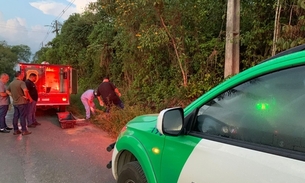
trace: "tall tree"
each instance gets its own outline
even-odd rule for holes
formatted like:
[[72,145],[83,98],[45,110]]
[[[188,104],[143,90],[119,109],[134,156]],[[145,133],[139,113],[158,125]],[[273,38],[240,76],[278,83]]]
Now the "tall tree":
[[40,50],[35,53],[33,57],[33,61],[31,62],[36,63],[40,63],[44,61],[45,61],[49,60],[47,58],[47,51],[52,48],[46,47],[42,47]]
[[32,54],[30,50],[30,47],[26,45],[20,44],[22,45],[16,45],[11,47],[11,51],[17,55],[19,63],[20,62],[28,62],[26,63],[30,62],[30,61]]
[[[218,0],[214,1],[204,0],[187,1],[183,0],[158,0],[154,1],[144,0],[99,0],[91,4],[84,14],[73,14],[63,25],[60,33],[50,43],[47,49],[42,50],[38,58],[50,60],[54,63],[69,64],[79,70],[79,86],[83,88],[96,85],[100,82],[99,77],[103,75],[110,75],[111,79],[120,87],[124,88],[129,99],[136,104],[150,104],[147,106],[154,106],[171,101],[179,101],[183,99],[194,99],[223,80],[226,30],[226,10],[227,0]],[[272,51],[275,20],[276,4],[275,0],[242,0],[240,14],[240,71],[256,64],[271,55]],[[282,6],[278,10],[278,34],[275,53],[295,45],[304,43],[304,10],[300,4],[301,0],[280,0]]]
[[304,22],[305,16],[305,1],[303,0],[288,0],[286,1],[282,1],[281,16],[280,18],[279,16],[279,21],[281,25],[278,38],[276,42],[276,50],[277,52],[288,49],[295,46],[305,43],[305,20]]
[[10,75],[12,77],[14,73],[14,68],[18,62],[17,59],[18,58],[16,54],[12,52],[10,48],[6,43],[7,42],[1,42],[0,45],[0,65],[1,65],[0,69],[0,73],[6,73]]

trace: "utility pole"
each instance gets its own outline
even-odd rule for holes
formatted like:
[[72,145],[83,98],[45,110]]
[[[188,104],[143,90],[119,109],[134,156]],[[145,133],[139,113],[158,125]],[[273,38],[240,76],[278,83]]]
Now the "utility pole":
[[60,35],[59,34],[59,29],[58,22],[59,21],[55,20],[55,27],[53,28],[56,28],[52,31],[53,33],[56,32],[56,36]]
[[228,0],[227,5],[227,14],[226,33],[226,37],[225,58],[225,65],[224,76],[225,78],[231,75],[237,74],[239,72],[240,54],[240,0]]
[[52,33],[56,32],[56,36],[60,35],[59,34],[59,31],[61,26],[59,22],[56,20],[55,21],[55,22],[50,25],[44,25],[50,27],[51,27],[55,30],[52,31]]

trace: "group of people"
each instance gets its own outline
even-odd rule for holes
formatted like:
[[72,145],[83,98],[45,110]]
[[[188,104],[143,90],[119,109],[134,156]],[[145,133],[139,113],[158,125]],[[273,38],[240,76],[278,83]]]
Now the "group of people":
[[86,119],[90,119],[91,114],[95,114],[95,108],[94,99],[97,98],[99,102],[100,106],[102,106],[106,108],[105,113],[109,113],[110,110],[112,105],[115,105],[122,109],[124,108],[124,105],[121,99],[120,100],[121,94],[117,87],[111,82],[110,81],[108,76],[104,77],[102,82],[98,87],[96,90],[92,89],[89,89],[84,92],[81,96],[81,100],[84,106],[86,113]]
[[[25,73],[18,71],[15,74],[15,79],[7,86],[9,79],[9,75],[3,72],[0,76],[0,133],[10,133],[11,130],[14,130],[14,135],[22,134],[23,135],[28,135],[32,133],[27,128],[34,128],[41,124],[36,121],[35,112],[36,114],[36,106],[38,98],[38,94],[35,83],[37,79],[37,75],[35,73],[31,73],[25,81],[24,80]],[[106,108],[105,112],[109,113],[112,105],[115,105],[122,109],[124,108],[124,104],[120,98],[121,94],[117,87],[111,82],[110,83],[109,77],[104,77],[102,82],[95,91],[94,89],[89,89],[81,95],[81,100],[85,108],[86,112],[86,119],[89,119],[91,115],[95,113],[95,109],[94,99],[97,98],[100,105]],[[8,127],[6,123],[6,115],[8,111],[11,102],[10,97],[12,98],[12,103],[14,110],[13,118],[12,125],[13,123],[13,128]],[[19,129],[18,124],[19,119],[20,120],[21,130]]]
[[[37,75],[35,73],[31,73],[28,77],[26,81],[23,80],[25,75],[20,71],[15,72],[15,78],[8,86],[6,85],[9,80],[9,75],[3,72],[0,76],[0,133],[10,133],[10,130],[14,130],[14,135],[20,135],[18,134],[27,135],[33,133],[28,130],[28,128],[34,128],[41,124],[36,121],[35,112],[36,114],[36,105],[38,98],[38,94],[35,83],[37,79]],[[8,127],[6,123],[6,115],[8,111],[10,103],[10,95],[12,99],[12,104],[14,108],[13,121],[13,128]],[[18,124],[19,119],[20,120],[21,130],[19,129]]]

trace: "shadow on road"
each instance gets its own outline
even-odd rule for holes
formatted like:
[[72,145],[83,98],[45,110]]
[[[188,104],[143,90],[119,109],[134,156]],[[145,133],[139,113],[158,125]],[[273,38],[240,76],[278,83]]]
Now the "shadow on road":
[[37,109],[36,114],[36,116],[56,116],[56,113],[59,112],[55,109],[48,109],[44,110],[40,109]]
[[[59,112],[55,109],[48,109],[44,110],[40,109],[37,109],[36,114],[36,118],[51,118],[53,119],[55,117],[57,119],[58,119],[57,116],[57,112]],[[60,124],[58,120],[54,120],[49,120],[51,123],[59,127],[60,127]]]

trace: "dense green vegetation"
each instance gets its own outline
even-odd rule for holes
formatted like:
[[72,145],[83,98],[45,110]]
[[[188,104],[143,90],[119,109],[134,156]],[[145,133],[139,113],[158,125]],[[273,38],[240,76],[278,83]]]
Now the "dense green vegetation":
[[31,54],[30,47],[25,45],[18,45],[12,46],[8,45],[5,41],[0,41],[0,74],[2,73],[6,73],[10,76],[11,80],[12,80],[15,71],[14,70],[15,65],[20,62],[29,62],[31,57]]
[[[165,107],[179,105],[183,106],[204,93],[223,80],[226,18],[226,0],[209,1],[161,0],[154,1],[140,0],[100,0],[96,3],[91,3],[86,12],[82,14],[73,14],[63,24],[60,34],[37,53],[35,57],[35,62],[49,61],[51,63],[69,64],[78,69],[80,90],[95,87],[100,83],[100,76],[109,75],[111,79],[122,91],[125,103],[130,106],[137,105],[157,111]],[[304,12],[299,1],[280,1],[280,7],[273,0],[241,1],[240,22],[240,68],[243,70],[258,63],[272,54],[272,47],[278,52],[293,46],[304,43]],[[273,41],[275,34],[277,42],[275,47]],[[275,26],[276,14],[279,18]],[[275,27],[280,28],[274,33]]]
[[[143,0],[99,0],[95,3],[91,3],[84,14],[73,14],[63,24],[60,32],[48,45],[37,52],[34,57],[34,62],[39,63],[46,60],[54,64],[69,64],[78,70],[80,92],[90,88],[96,88],[101,81],[100,76],[109,75],[112,80],[122,92],[127,111],[131,109],[142,109],[138,113],[150,111],[157,112],[166,107],[173,106],[184,106],[216,85],[224,80],[224,74],[227,0],[221,0],[210,1],[206,0],[157,0],[153,1]],[[241,4],[240,17],[240,69],[243,70],[250,67],[267,58],[273,54],[305,42],[304,4],[302,0],[242,0]]]

